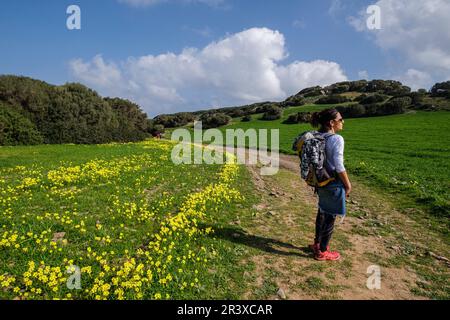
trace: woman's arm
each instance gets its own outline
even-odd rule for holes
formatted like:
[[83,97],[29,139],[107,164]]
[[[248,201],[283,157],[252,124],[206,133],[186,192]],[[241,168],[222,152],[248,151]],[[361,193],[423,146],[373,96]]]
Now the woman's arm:
[[346,192],[346,196],[348,197],[351,192],[352,188],[352,186],[344,166],[344,139],[340,136],[336,136],[338,137],[333,154],[334,154],[334,163],[336,167],[336,171],[344,185]]
[[339,176],[344,185],[346,192],[346,196],[348,197],[352,190],[352,186],[350,181],[349,179],[346,171],[342,172],[337,174],[339,175]]

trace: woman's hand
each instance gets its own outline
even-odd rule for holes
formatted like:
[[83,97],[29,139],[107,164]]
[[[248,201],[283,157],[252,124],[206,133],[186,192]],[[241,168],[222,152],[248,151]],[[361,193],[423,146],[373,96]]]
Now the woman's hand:
[[339,176],[344,185],[346,193],[346,197],[348,198],[350,193],[351,193],[352,189],[352,187],[351,183],[349,179],[346,171],[345,171],[341,173],[338,173]]
[[351,192],[352,192],[352,188],[351,184],[349,184],[345,186],[346,197],[348,198]]

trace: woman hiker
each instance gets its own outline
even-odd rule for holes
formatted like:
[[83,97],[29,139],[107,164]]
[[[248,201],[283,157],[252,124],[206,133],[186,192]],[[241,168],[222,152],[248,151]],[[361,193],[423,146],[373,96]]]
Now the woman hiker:
[[336,180],[331,182],[326,186],[317,188],[317,192],[319,199],[318,207],[319,207],[316,220],[315,239],[314,244],[310,246],[314,252],[316,260],[324,261],[327,260],[334,261],[340,259],[340,254],[335,251],[330,251],[329,243],[332,235],[336,218],[338,216],[344,217],[346,213],[346,198],[350,194],[352,187],[344,166],[344,138],[336,133],[343,129],[344,121],[340,113],[335,109],[328,109],[320,112],[313,113],[311,121],[312,126],[316,128],[320,127],[319,132],[327,134],[326,143],[326,160],[325,167],[329,173],[335,173]]

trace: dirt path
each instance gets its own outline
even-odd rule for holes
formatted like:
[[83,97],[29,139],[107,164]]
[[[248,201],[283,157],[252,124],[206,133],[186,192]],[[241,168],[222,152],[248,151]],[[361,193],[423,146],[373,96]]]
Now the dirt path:
[[[425,257],[429,248],[425,245],[438,236],[427,232],[419,223],[409,219],[395,209],[386,201],[361,184],[354,182],[354,191],[348,203],[348,214],[343,222],[338,221],[334,233],[331,246],[341,252],[343,258],[337,262],[319,262],[314,260],[312,253],[308,247],[314,236],[314,227],[317,199],[313,193],[299,177],[298,160],[296,156],[280,155],[280,172],[273,176],[260,176],[260,166],[247,164],[255,188],[261,199],[261,203],[254,207],[255,212],[252,217],[239,222],[247,239],[257,239],[253,247],[260,247],[260,251],[241,263],[252,263],[255,267],[254,272],[246,276],[249,288],[243,299],[426,299],[431,296],[423,293],[419,287],[432,286],[423,276],[419,276],[415,266],[416,258]],[[427,261],[417,266],[428,268],[431,274],[448,280],[448,261],[423,258]],[[381,288],[372,290],[367,287],[368,269],[373,265],[381,271]],[[441,246],[432,250],[449,249],[442,242]],[[405,250],[414,246],[413,254]]]

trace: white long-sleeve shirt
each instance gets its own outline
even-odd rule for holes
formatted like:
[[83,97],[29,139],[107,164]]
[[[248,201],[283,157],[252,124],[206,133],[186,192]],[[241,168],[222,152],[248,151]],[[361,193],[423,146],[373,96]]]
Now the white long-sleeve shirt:
[[344,140],[342,136],[336,134],[327,138],[326,147],[326,167],[330,173],[335,171],[339,173],[346,171],[344,164]]

